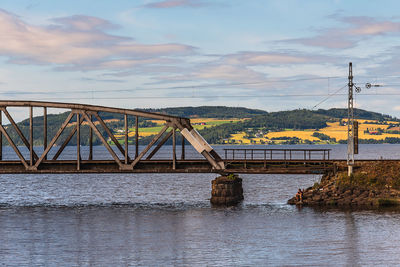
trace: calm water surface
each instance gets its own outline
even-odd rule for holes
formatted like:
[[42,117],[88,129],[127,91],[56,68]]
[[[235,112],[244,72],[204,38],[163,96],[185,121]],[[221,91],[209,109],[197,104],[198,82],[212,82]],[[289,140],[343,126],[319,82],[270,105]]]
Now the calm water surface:
[[[308,187],[321,178],[317,175],[243,175],[245,199],[240,206],[232,208],[212,208],[209,203],[211,183],[216,174],[114,174],[70,175],[1,175],[0,181],[0,262],[6,266],[314,266],[400,266],[400,212],[391,210],[369,211],[323,210],[308,208],[299,209],[284,203],[300,188]],[[363,158],[400,158],[399,145],[362,145]],[[317,146],[332,148],[333,158],[344,158],[346,146]],[[69,148],[64,157],[73,157],[73,148]],[[170,152],[164,151],[160,157]]]

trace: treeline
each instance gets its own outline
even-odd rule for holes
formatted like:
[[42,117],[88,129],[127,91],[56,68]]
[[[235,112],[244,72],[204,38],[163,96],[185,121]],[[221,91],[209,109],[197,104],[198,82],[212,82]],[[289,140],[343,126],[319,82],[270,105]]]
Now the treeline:
[[240,107],[213,106],[202,106],[198,107],[179,107],[173,108],[151,109],[143,109],[143,111],[151,112],[155,112],[165,114],[182,117],[193,118],[191,117],[208,118],[251,118],[263,114],[267,114],[268,112],[261,110],[255,109],[251,109]]
[[[384,139],[379,140],[373,139],[359,139],[359,143],[362,144],[400,144],[400,138],[394,137],[387,137]],[[339,143],[342,144],[347,144],[347,140],[339,140]]]
[[[355,108],[354,110],[354,114],[355,118],[382,121],[400,121],[400,120],[396,118],[389,115],[381,114],[382,113],[373,112]],[[328,110],[320,109],[319,109],[314,112],[320,114],[335,118],[347,118],[348,114],[348,110],[344,108],[333,108]]]

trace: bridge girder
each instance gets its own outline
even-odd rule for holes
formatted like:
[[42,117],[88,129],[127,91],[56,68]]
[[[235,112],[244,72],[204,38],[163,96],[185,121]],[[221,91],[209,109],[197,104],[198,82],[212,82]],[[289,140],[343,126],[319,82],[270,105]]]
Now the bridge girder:
[[[190,124],[190,119],[186,118],[136,110],[100,106],[68,103],[33,101],[0,101],[0,164],[3,159],[2,150],[2,138],[5,137],[20,160],[16,163],[20,163],[25,171],[31,173],[39,173],[43,172],[43,166],[52,163],[63,162],[58,158],[75,134],[77,137],[77,150],[75,170],[70,170],[70,172],[79,171],[82,169],[82,165],[96,162],[93,153],[92,135],[95,134],[112,157],[114,161],[114,166],[110,165],[109,172],[115,172],[116,167],[119,171],[135,172],[145,155],[148,155],[145,161],[149,161],[165,143],[169,138],[173,137],[173,153],[171,161],[175,170],[177,165],[175,143],[176,131],[179,130],[183,139],[187,140],[207,161],[210,165],[210,169],[221,171],[225,170],[224,162],[214,150]],[[138,122],[140,117],[144,118],[164,121],[163,128],[153,138],[140,153],[138,148],[139,132]],[[102,118],[100,113],[112,113],[124,115],[125,127],[125,147],[122,146]],[[69,110],[70,112],[56,133],[47,145],[47,108]],[[44,142],[43,153],[39,155],[35,152],[33,145],[33,129],[35,126],[33,122],[33,108],[43,108],[43,130]],[[21,108],[25,107],[29,108],[30,113],[29,134],[29,140],[25,136],[8,111],[9,107]],[[89,126],[90,134],[90,150],[89,159],[85,161],[81,159],[80,148],[80,127],[84,122]],[[29,158],[24,157],[20,149],[2,124],[1,113],[4,113],[11,125],[30,152]],[[134,116],[136,120],[135,132],[136,146],[136,153],[134,158],[128,157],[128,137],[127,116]],[[69,134],[65,139],[51,161],[47,160],[48,153],[60,138],[63,132],[70,126],[73,116],[76,116],[76,120]],[[122,155],[122,158],[117,155],[107,140],[108,139],[98,127],[100,127],[114,144]],[[100,172],[107,172],[107,169],[101,168]],[[168,129],[172,129],[171,130],[165,135]],[[182,144],[184,153],[184,141]],[[152,147],[159,142],[155,148]],[[65,166],[74,166],[69,164]]]

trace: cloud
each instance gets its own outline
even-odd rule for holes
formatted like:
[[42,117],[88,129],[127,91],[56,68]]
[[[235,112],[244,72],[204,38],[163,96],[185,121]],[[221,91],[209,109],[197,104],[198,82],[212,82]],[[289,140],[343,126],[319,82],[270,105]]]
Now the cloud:
[[186,7],[192,7],[190,8],[197,7],[201,7],[207,5],[207,3],[201,0],[167,0],[163,1],[155,2],[144,5],[144,7],[149,8],[165,9],[169,8]]
[[261,51],[257,52],[250,51],[238,52],[240,53],[226,55],[222,59],[225,63],[237,65],[247,65],[251,66],[264,65],[277,65],[300,64],[307,64],[332,61],[332,59],[327,56],[323,56],[311,54],[306,54],[294,51],[280,52],[265,52]]
[[0,56],[7,57],[9,62],[16,64],[34,64],[51,65],[63,70],[89,70],[126,68],[149,64],[164,64],[166,58],[192,54],[196,48],[189,46],[175,43],[157,44],[141,44],[128,37],[112,35],[106,31],[117,28],[117,26],[105,20],[94,17],[79,15],[54,19],[53,24],[45,26],[32,25],[23,21],[17,16],[0,8],[0,33],[8,42],[0,42]]
[[[307,74],[310,68],[316,68],[315,65],[322,64],[327,68],[336,63],[339,58],[332,58],[328,56],[315,54],[307,54],[294,51],[280,52],[244,51],[236,53],[224,55],[212,55],[212,60],[196,64],[188,68],[182,70],[179,75],[173,75],[158,77],[159,81],[174,82],[190,81],[197,82],[205,81],[210,82],[237,83],[249,83],[248,87],[256,88],[265,86],[265,82],[270,83],[274,81],[268,77],[272,69],[283,69],[279,74],[289,76],[298,76],[302,77]],[[287,75],[289,68],[292,75]],[[317,74],[311,78],[318,78]]]
[[109,79],[103,79],[91,78],[83,77],[79,79],[80,81],[95,82],[101,82],[105,83],[103,82],[110,83],[122,83],[126,82],[125,80]]
[[57,23],[63,28],[71,30],[84,31],[88,31],[88,32],[97,30],[100,31],[108,30],[117,29],[120,27],[114,24],[113,24],[106,20],[99,18],[90,16],[78,15],[74,15],[68,17],[56,18],[51,21],[53,21]]
[[366,16],[354,16],[342,17],[338,15],[329,16],[337,21],[345,24],[345,27],[339,28],[331,28],[319,30],[317,35],[311,37],[292,39],[286,41],[286,42],[299,43],[308,46],[313,46],[334,49],[343,49],[355,47],[360,41],[377,36],[390,35],[396,35],[400,34],[400,22],[388,20],[378,20],[374,18]]
[[193,76],[198,79],[224,80],[227,81],[238,81],[242,82],[249,81],[247,82],[265,79],[266,75],[244,67],[229,65],[217,65],[215,66],[205,66],[198,71],[194,72]]

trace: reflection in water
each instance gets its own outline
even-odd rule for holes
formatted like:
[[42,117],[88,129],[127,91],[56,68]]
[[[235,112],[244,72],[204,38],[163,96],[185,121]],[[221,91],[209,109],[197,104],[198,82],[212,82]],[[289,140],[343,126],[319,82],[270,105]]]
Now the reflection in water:
[[[368,248],[378,243],[382,248],[392,245],[393,240],[371,237],[369,233],[360,234],[360,229],[380,218],[394,227],[380,232],[390,231],[393,236],[400,236],[400,230],[389,221],[399,221],[400,213],[380,214],[369,212],[320,211],[308,208],[298,209],[277,205],[244,206],[240,208],[224,209],[200,208],[172,208],[138,207],[128,206],[57,208],[42,207],[30,208],[3,208],[0,213],[1,230],[0,261],[6,265],[23,266],[113,266],[158,266],[162,265],[219,266],[244,265],[293,265],[338,266],[392,265],[398,263],[399,256],[396,250],[391,253],[379,253]],[[364,220],[357,220],[361,215]]]
[[345,240],[347,244],[348,253],[347,254],[346,265],[349,266],[361,266],[360,263],[359,248],[358,231],[354,217],[352,213],[347,211],[345,214],[344,222],[345,224]]

